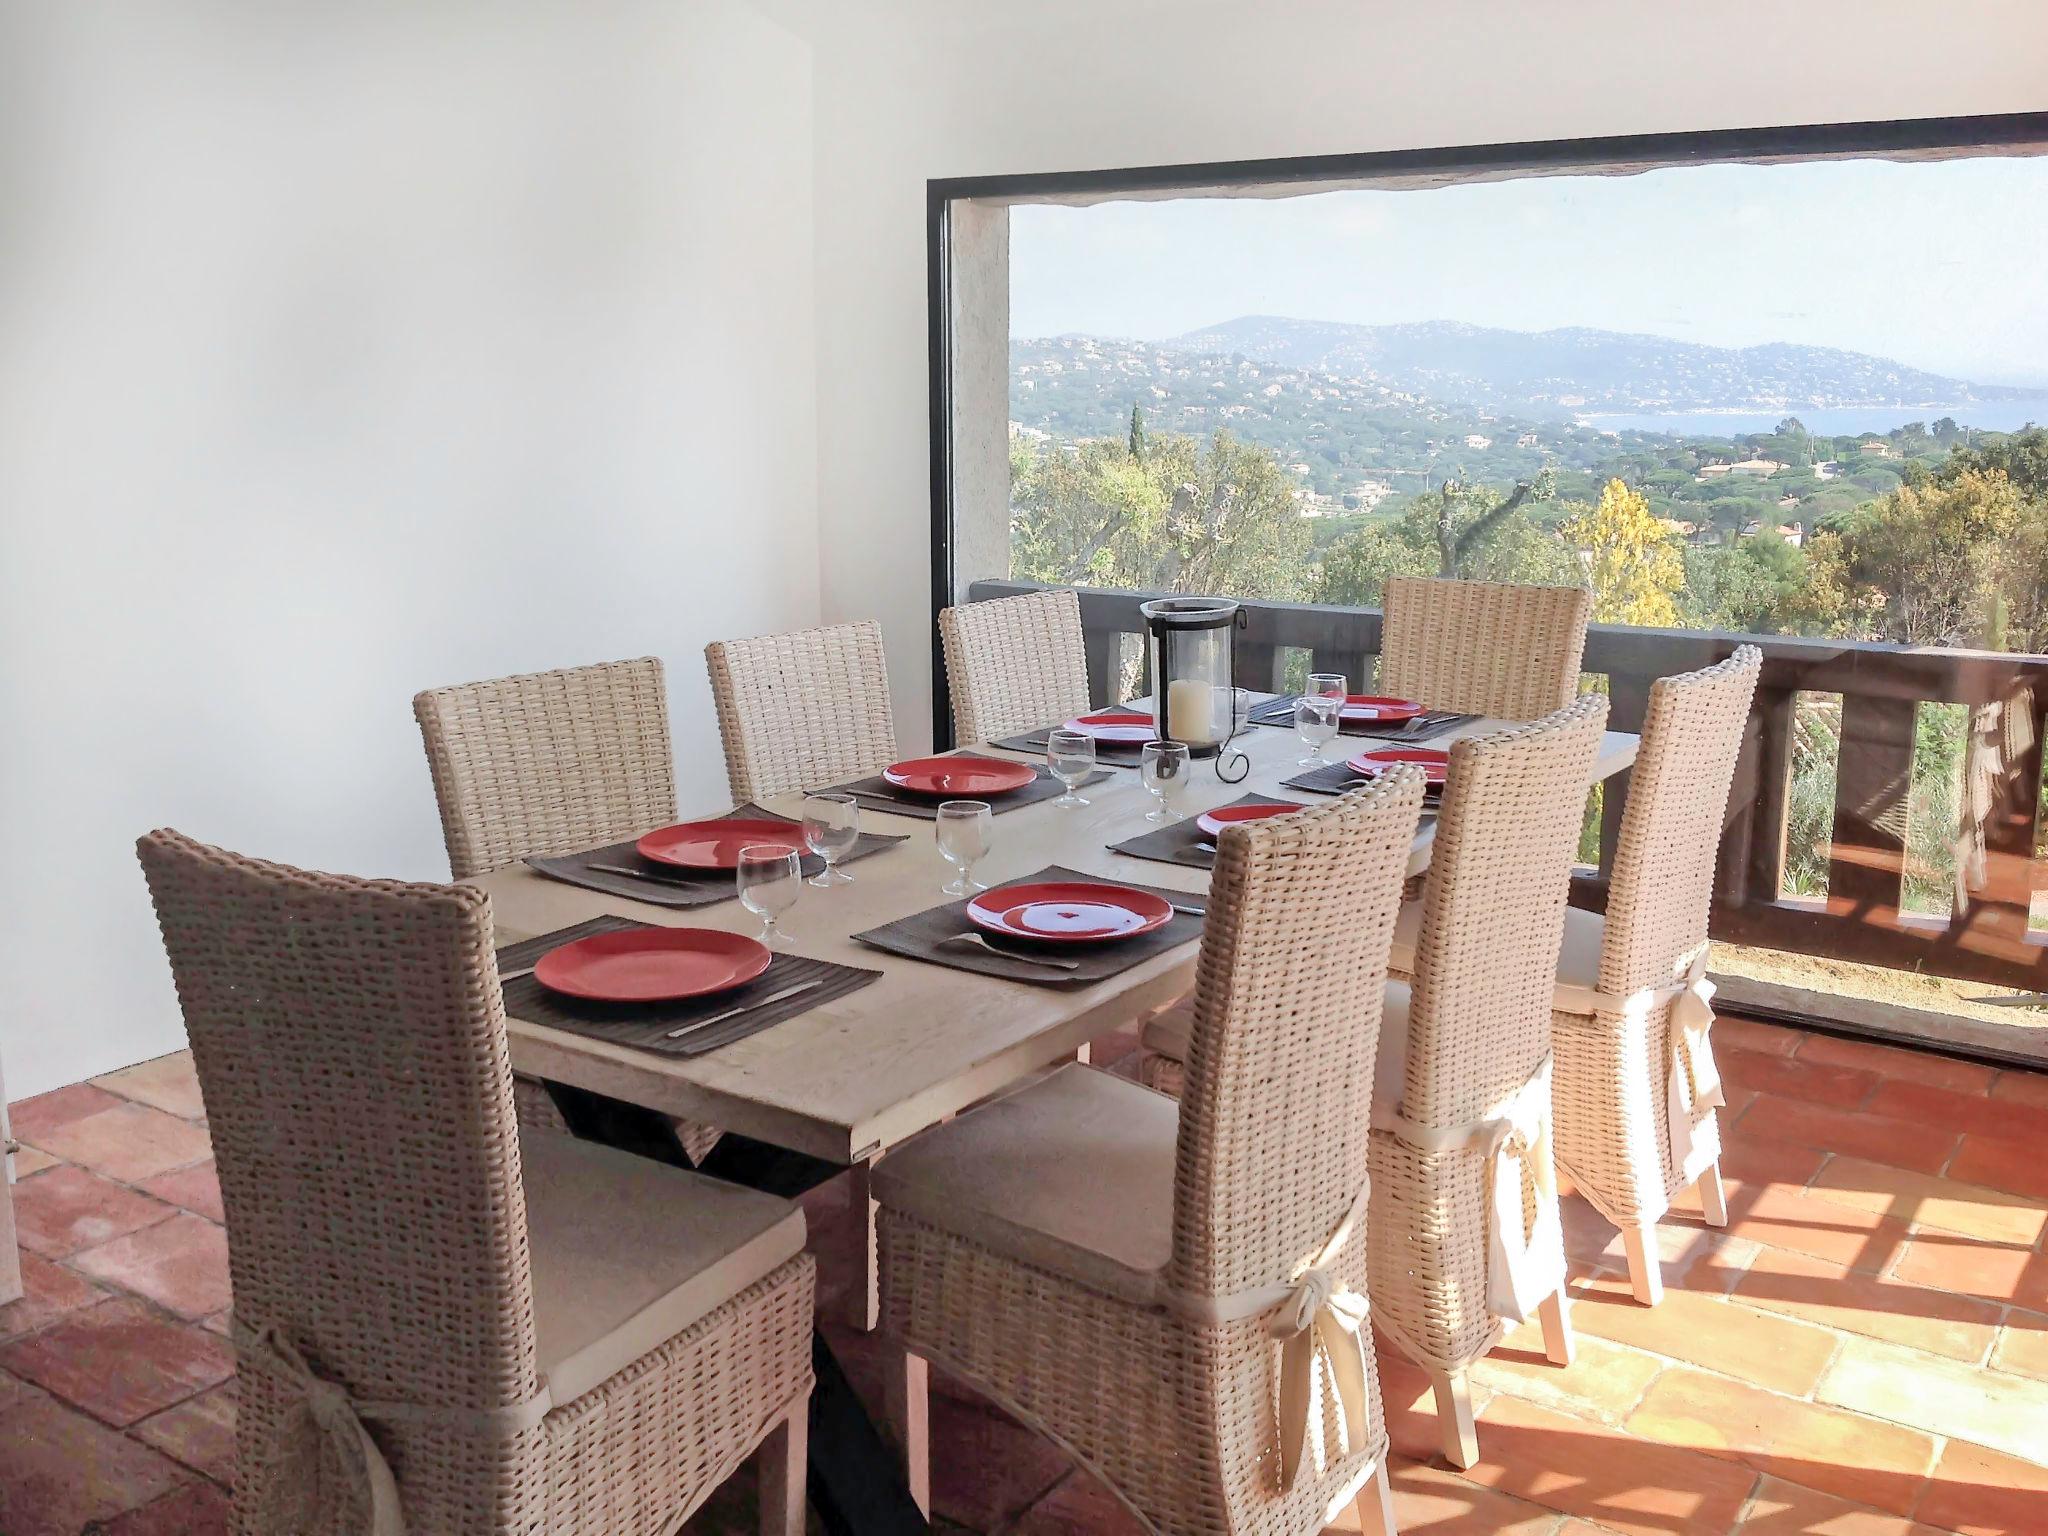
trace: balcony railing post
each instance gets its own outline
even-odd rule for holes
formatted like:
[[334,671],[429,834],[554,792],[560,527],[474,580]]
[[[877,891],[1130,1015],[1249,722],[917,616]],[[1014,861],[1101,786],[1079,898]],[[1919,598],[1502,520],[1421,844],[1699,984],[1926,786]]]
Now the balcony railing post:
[[[1611,731],[1639,733],[1647,711],[1649,686],[1654,679],[1618,673],[1609,675],[1609,713],[1607,727]],[[1631,773],[1624,771],[1603,781],[1601,798],[1600,869],[1603,875],[1611,873],[1627,799]]]
[[1720,869],[1721,899],[1732,904],[1776,901],[1782,894],[1790,813],[1796,692],[1784,687],[1760,687],[1753,704],[1731,794],[1731,810],[1735,811],[1723,843]]
[[1828,886],[1829,909],[1868,918],[1902,906],[1908,808],[1917,708],[1914,700],[1844,693]]

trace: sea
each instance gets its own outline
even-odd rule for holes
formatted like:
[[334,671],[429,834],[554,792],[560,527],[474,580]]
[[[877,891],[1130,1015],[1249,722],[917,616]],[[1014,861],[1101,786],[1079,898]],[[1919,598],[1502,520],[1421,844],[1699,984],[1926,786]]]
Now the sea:
[[2006,433],[2034,423],[2048,425],[2048,394],[2027,397],[1953,405],[1884,406],[1812,409],[1791,407],[1766,411],[1647,413],[1587,413],[1576,416],[1581,423],[1603,429],[1647,431],[1677,435],[1721,437],[1770,432],[1787,416],[1796,416],[1811,434],[1841,436],[1864,432],[1884,433],[1914,421],[1929,423],[1950,416],[1961,426]]

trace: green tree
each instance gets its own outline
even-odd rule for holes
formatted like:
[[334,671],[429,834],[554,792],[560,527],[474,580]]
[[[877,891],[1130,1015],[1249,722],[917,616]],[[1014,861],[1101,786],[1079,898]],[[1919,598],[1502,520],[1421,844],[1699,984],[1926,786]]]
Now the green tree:
[[1676,596],[1685,582],[1681,546],[1677,536],[1653,515],[1644,496],[1619,480],[1610,480],[1595,506],[1579,505],[1559,527],[1566,542],[1582,552],[1594,595],[1595,621],[1664,628],[1679,623]]
[[1132,405],[1128,433],[1128,449],[1130,457],[1135,460],[1141,460],[1145,457],[1146,443],[1146,433],[1141,408],[1135,400]]
[[1844,575],[1876,638],[1914,644],[1977,645],[2002,628],[2006,640],[2028,650],[2048,641],[2048,576],[2041,567],[2048,550],[2048,505],[2025,497],[2002,470],[1964,466],[1959,472],[1902,486],[1869,509],[1869,516],[1843,531]]

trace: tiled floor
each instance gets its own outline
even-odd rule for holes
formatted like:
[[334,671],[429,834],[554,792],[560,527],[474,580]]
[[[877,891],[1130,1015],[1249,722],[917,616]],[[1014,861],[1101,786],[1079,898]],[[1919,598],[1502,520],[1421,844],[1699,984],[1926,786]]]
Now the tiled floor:
[[[1380,1372],[1394,1434],[1396,1503],[1403,1533],[1539,1536],[1739,1531],[1751,1536],[2036,1536],[2048,1521],[2048,1080],[1724,1018],[1716,1035],[1730,1092],[1728,1229],[1705,1230],[1690,1206],[1660,1230],[1670,1293],[1654,1311],[1629,1300],[1617,1239],[1581,1200],[1568,1201],[1580,1355],[1567,1370],[1547,1365],[1534,1335],[1517,1335],[1476,1371],[1483,1463],[1457,1475],[1434,1458],[1438,1431],[1420,1372],[1383,1350]],[[22,1179],[15,1190],[29,1296],[0,1310],[0,1531],[9,1536],[223,1532],[234,1414],[224,1233],[198,1092],[180,1055],[16,1105]],[[943,1524],[1004,1536],[1137,1536],[1135,1521],[1051,1447],[944,1381],[934,1402],[936,1504]],[[844,1202],[830,1185],[807,1202],[832,1301]],[[696,1532],[751,1530],[751,1480],[742,1474],[691,1523]],[[876,1345],[841,1333],[834,1336],[862,1388],[873,1386]]]

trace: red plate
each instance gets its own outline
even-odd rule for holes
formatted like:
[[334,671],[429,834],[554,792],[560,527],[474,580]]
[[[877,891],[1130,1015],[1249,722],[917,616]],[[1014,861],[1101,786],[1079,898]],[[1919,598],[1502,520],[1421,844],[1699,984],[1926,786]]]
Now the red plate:
[[1007,936],[1049,942],[1084,942],[1127,938],[1155,930],[1170,920],[1174,912],[1171,903],[1153,894],[1110,885],[1080,882],[1049,882],[1012,885],[980,894],[967,905],[967,915],[979,928]]
[[614,1002],[652,1002],[708,995],[731,990],[763,974],[773,957],[767,947],[755,939],[723,931],[688,928],[652,928],[599,934],[565,944],[545,954],[535,965],[535,980],[554,991],[581,998]]
[[1199,815],[1196,825],[1212,837],[1219,836],[1227,825],[1263,820],[1294,813],[1304,808],[1300,805],[1289,804],[1285,805],[1259,805],[1227,806]]
[[1128,710],[1106,710],[1082,716],[1068,721],[1064,728],[1080,732],[1101,741],[1117,743],[1143,743],[1156,739],[1155,722],[1152,715]]
[[1418,702],[1386,696],[1358,695],[1348,695],[1341,712],[1342,720],[1359,722],[1401,721],[1414,718],[1426,712],[1426,706]]
[[1035,768],[1028,763],[988,759],[936,756],[895,763],[884,769],[883,777],[892,785],[923,794],[955,796],[979,796],[1004,793],[1032,784],[1037,776]]
[[698,869],[731,870],[737,867],[739,850],[750,845],[771,845],[802,853],[805,847],[800,825],[760,819],[722,818],[711,820],[682,823],[652,832],[639,839],[635,847],[642,856],[660,863]]
[[1446,751],[1423,748],[1391,748],[1363,752],[1347,760],[1346,766],[1361,774],[1375,776],[1396,765],[1408,763],[1422,765],[1429,784],[1443,784],[1447,777],[1449,755]]

